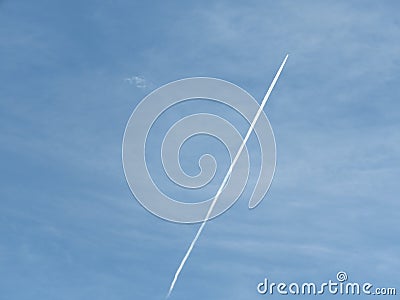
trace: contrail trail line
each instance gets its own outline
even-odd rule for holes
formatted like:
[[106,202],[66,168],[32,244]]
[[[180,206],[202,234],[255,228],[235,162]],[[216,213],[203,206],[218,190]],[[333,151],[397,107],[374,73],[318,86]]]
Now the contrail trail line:
[[288,53],[284,59],[271,84],[266,94],[263,99],[261,104],[248,130],[246,135],[241,144],[238,151],[231,164],[212,202],[205,218],[197,232],[187,251],[178,268],[175,274],[168,293],[166,298],[168,298],[171,294],[182,269],[191,253],[210,216],[213,209],[232,172],[234,167],[242,152],[249,138],[260,115],[279,77],[288,58]]

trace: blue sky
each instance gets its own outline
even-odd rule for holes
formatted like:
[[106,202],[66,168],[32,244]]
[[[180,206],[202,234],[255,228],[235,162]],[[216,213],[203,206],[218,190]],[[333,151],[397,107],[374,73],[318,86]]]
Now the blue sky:
[[3,299],[164,299],[174,272],[199,225],[176,225],[155,217],[140,206],[126,185],[121,162],[121,144],[125,125],[132,111],[142,98],[154,89],[173,80],[196,76],[216,77],[236,83],[260,101],[285,54],[291,56],[265,109],[274,131],[277,147],[277,168],[273,183],[265,200],[254,210],[247,210],[248,190],[231,210],[208,224],[182,274],[171,299],[257,299],[256,286],[265,276],[274,281],[299,282],[333,280],[338,271],[345,270],[351,280],[400,289],[399,195],[400,161],[400,121],[399,108],[400,40],[399,5],[396,1],[203,1],[95,1],[0,1],[0,150],[2,167],[0,197],[0,294]]

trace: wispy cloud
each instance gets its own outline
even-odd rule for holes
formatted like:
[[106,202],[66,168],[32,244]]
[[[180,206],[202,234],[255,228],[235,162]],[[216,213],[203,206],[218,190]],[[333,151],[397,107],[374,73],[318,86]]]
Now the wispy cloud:
[[134,84],[137,88],[144,89],[147,87],[147,82],[145,78],[141,76],[131,76],[133,77],[124,78],[124,81],[129,83],[130,84]]

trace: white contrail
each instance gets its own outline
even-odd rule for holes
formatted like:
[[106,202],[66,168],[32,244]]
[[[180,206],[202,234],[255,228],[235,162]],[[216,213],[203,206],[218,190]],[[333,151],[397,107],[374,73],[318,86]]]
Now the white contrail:
[[174,288],[175,284],[184,265],[190,255],[192,250],[204,228],[207,221],[214,207],[232,172],[234,167],[242,152],[249,138],[260,115],[279,77],[288,58],[288,53],[284,59],[271,84],[266,94],[263,99],[261,104],[248,130],[246,135],[241,144],[238,151],[231,164],[212,202],[205,218],[197,232],[187,251],[178,268],[175,274],[168,293],[167,298],[170,296]]

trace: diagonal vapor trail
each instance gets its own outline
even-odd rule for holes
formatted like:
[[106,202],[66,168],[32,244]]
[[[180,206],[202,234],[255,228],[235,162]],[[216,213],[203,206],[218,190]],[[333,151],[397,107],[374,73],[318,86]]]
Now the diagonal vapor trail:
[[189,247],[178,268],[175,274],[168,293],[166,298],[169,298],[173,290],[177,280],[183,268],[193,249],[209,218],[213,209],[233,170],[249,138],[260,115],[282,71],[287,60],[289,55],[287,54],[284,59],[273,80],[267,91],[257,112],[247,132],[245,137],[242,142],[237,153],[232,162],[212,202],[205,218],[197,232]]

